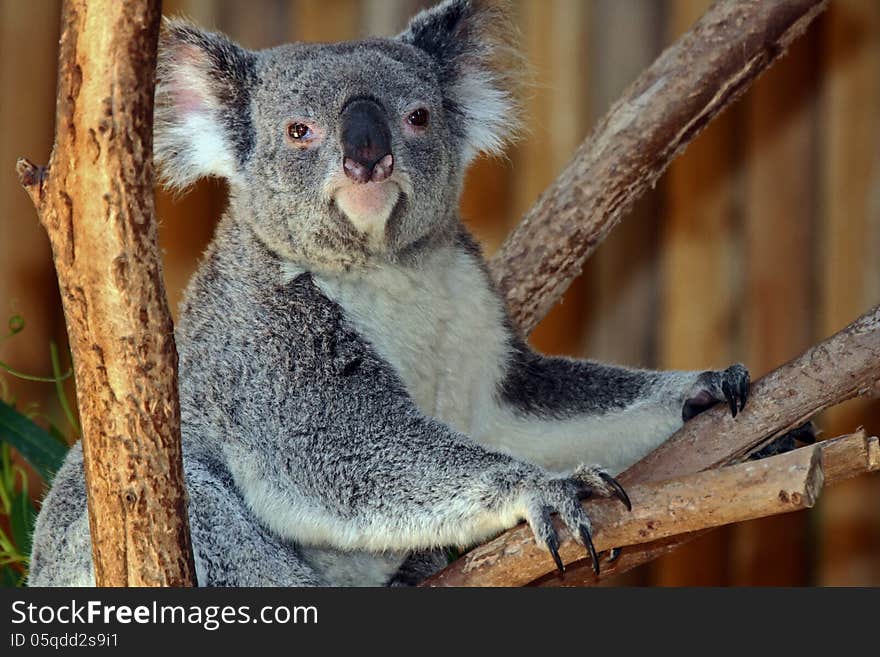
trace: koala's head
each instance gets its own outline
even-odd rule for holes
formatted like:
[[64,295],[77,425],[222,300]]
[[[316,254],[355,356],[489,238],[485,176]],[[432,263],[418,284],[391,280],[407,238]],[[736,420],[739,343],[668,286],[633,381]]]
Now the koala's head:
[[377,257],[395,257],[454,228],[465,168],[478,152],[498,153],[515,127],[509,22],[499,3],[482,0],[450,0],[415,17],[401,36],[335,44],[292,44],[257,52],[245,50],[225,37],[175,20],[166,23],[160,43],[156,109],[155,154],[165,182],[183,188],[205,175],[229,179],[233,218],[250,222],[261,239],[280,256],[313,264],[344,266]]

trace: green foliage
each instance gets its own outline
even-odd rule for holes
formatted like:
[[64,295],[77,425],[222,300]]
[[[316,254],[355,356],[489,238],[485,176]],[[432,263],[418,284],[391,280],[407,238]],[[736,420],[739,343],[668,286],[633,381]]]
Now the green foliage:
[[[33,527],[36,514],[28,489],[28,475],[22,467],[16,464],[12,456],[14,450],[35,469],[44,482],[50,482],[66,456],[70,441],[60,429],[38,411],[36,405],[29,405],[20,410],[15,406],[4,380],[0,377],[0,587],[22,586],[26,579]],[[72,375],[72,370],[61,373],[57,347],[53,342],[50,346],[53,377],[42,377],[21,373],[0,360],[0,368],[13,376],[27,380],[54,383],[59,402],[75,437],[79,437],[80,430],[63,388],[63,381]],[[8,321],[9,332],[1,341],[20,333],[24,327],[24,321],[17,315]],[[38,415],[47,421],[48,430],[44,429],[32,420]]]
[[0,526],[0,584],[7,586],[21,585],[26,575],[26,567],[31,544],[31,534],[36,512],[28,496],[27,475],[21,467],[13,464],[9,444],[1,444],[0,449],[0,511],[7,517],[10,530],[7,534]]
[[66,441],[56,428],[56,435],[43,429],[31,420],[11,406],[0,400],[0,439],[6,446],[10,445],[29,462],[45,481],[49,481],[60,466],[67,451]]

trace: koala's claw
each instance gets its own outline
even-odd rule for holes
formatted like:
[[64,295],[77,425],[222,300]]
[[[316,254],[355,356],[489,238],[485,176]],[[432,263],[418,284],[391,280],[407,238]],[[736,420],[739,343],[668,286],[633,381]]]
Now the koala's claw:
[[595,495],[606,497],[616,497],[631,512],[632,504],[626,492],[619,482],[603,469],[597,466],[588,466],[580,465],[571,476],[579,485],[579,493],[580,499],[586,499]]
[[758,451],[754,452],[749,456],[749,460],[755,460],[792,451],[798,447],[798,443],[807,444],[811,444],[815,443],[819,433],[818,427],[811,421],[807,421],[801,425],[778,437]]
[[581,525],[579,531],[582,542],[586,547],[591,558],[594,572],[597,577],[600,573],[600,567],[598,555],[593,543],[590,529],[585,525]]
[[615,495],[624,505],[628,511],[632,511],[632,504],[626,492],[619,482],[606,472],[600,470],[599,475],[612,489]]
[[743,410],[749,397],[750,381],[748,370],[742,364],[735,364],[722,371],[708,371],[701,374],[692,393],[685,401],[682,411],[683,420],[686,421],[703,412],[718,402],[726,401],[733,417]]
[[729,381],[725,380],[722,383],[722,389],[725,397],[729,405],[732,417],[736,417],[738,412],[737,403],[737,396],[732,387]]
[[748,397],[750,385],[750,379],[749,374],[745,367],[739,364],[735,364],[728,368],[721,373],[722,381],[722,391],[730,407],[732,416],[735,417],[738,413],[744,409]]
[[598,576],[600,568],[599,557],[592,539],[592,530],[589,517],[579,501],[593,495],[616,498],[630,510],[632,505],[622,486],[609,474],[599,467],[582,465],[577,468],[570,478],[554,478],[538,482],[537,487],[527,504],[527,517],[537,541],[548,549],[560,574],[566,571],[559,553],[559,540],[550,515],[555,510],[572,534],[580,538],[592,563],[594,571]]
[[618,548],[611,548],[608,552],[607,563],[611,564],[617,561],[620,556],[622,552],[622,548],[616,547]]
[[565,571],[565,567],[558,551],[558,537],[554,530],[546,542],[546,545],[552,556],[556,565],[558,571],[560,575],[563,575]]

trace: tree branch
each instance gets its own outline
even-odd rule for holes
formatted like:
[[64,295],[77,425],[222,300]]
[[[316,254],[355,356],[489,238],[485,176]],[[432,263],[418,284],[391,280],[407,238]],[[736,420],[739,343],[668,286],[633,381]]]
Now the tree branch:
[[870,394],[880,380],[880,305],[833,336],[813,347],[798,358],[780,367],[753,384],[749,402],[744,410],[734,418],[720,406],[696,417],[650,454],[621,475],[620,480],[624,484],[664,479],[738,461],[745,455],[812,417],[821,410],[855,397]]
[[[777,369],[755,383],[751,399],[744,410],[733,419],[719,407],[694,418],[655,451],[621,475],[619,479],[627,487],[667,479],[734,462],[779,434],[799,424],[822,409],[859,395],[875,394],[880,380],[880,306],[866,314],[838,333],[807,351],[804,355]],[[624,556],[596,577],[585,561],[579,562],[566,575],[564,585],[585,585],[615,575],[652,560],[700,534],[700,532],[644,545],[625,551]],[[511,558],[509,563],[497,567],[515,573],[519,560]],[[866,460],[876,464],[876,453],[863,450]],[[560,583],[547,577],[548,583]]]
[[[621,574],[670,552],[687,542],[705,534],[709,530],[695,532],[665,539],[661,541],[635,546],[631,549],[625,550],[621,558],[602,571],[601,575],[598,579],[585,559],[568,570],[565,580],[561,582],[551,576],[543,576],[536,583],[547,586],[585,586],[594,585],[602,580]],[[823,450],[823,466],[825,474],[825,484],[832,484],[868,472],[876,472],[880,467],[880,445],[877,438],[866,438],[863,430],[859,430],[855,435],[858,439],[848,436],[820,443]],[[850,467],[855,463],[866,463],[865,469]]]
[[[880,383],[880,306],[867,313],[844,329],[798,358],[768,374],[753,385],[751,400],[742,413],[734,419],[715,409],[696,417],[657,449],[620,476],[625,486],[637,482],[654,481],[734,462],[824,409],[855,396],[871,396],[877,394]],[[600,574],[602,579],[620,574],[669,552],[705,532],[699,532],[654,544],[640,545]],[[584,561],[570,570],[564,585],[587,585],[599,581]],[[837,480],[837,473],[826,468],[828,482]],[[827,449],[837,449],[836,443],[825,442]],[[836,462],[833,458],[825,463],[832,468]],[[876,463],[877,456],[865,456]]]
[[[876,437],[867,438],[863,430],[854,434],[773,457],[703,472],[665,481],[634,485],[628,490],[634,506],[629,513],[617,501],[601,500],[586,503],[594,528],[594,542],[599,551],[664,539],[650,545],[649,551],[655,557],[681,541],[671,540],[678,535],[693,536],[693,532],[726,524],[812,507],[825,480],[830,483],[866,472],[880,469],[880,446]],[[521,525],[470,552],[453,564],[425,582],[423,586],[515,586],[527,584],[545,575],[554,565],[545,547],[537,545],[529,527]],[[582,560],[584,550],[564,527],[557,525],[561,537],[560,554],[564,561]],[[623,561],[626,565],[631,558],[624,550]]]
[[160,15],[159,0],[66,0],[63,5],[55,142],[48,169],[22,159],[17,164],[20,181],[33,200],[52,247],[73,356],[82,429],[90,524],[96,581],[101,586],[193,585],[194,569],[187,518],[180,441],[180,418],[173,328],[161,274],[153,199],[152,137],[154,77]]
[[[747,88],[828,5],[824,0],[719,0],[687,34],[671,47],[631,85],[577,151],[572,162],[533,207],[493,260],[492,273],[508,304],[513,319],[523,333],[529,333],[564,292],[585,261],[638,197],[655,184],[672,159],[715,117]],[[878,310],[874,310],[834,337],[756,383],[748,410],[734,421],[717,410],[695,419],[659,451],[624,475],[624,482],[647,482],[730,463],[829,406],[857,395],[875,394],[880,388]],[[626,552],[602,576],[619,573],[671,550],[701,531],[663,538]],[[489,544],[515,554],[495,561],[493,568],[505,570],[513,579],[495,578],[496,583],[525,582],[516,569],[525,565],[519,551],[506,543],[508,532]],[[430,581],[467,583],[474,567],[467,555]],[[591,571],[576,566],[575,583],[590,583]],[[481,577],[488,581],[494,577],[481,567]]]
[[718,0],[689,32],[663,53],[624,93],[577,151],[572,161],[534,206],[502,246],[491,265],[493,277],[507,301],[512,320],[524,334],[530,333],[581,271],[584,261],[643,193],[654,186],[669,164],[712,120],[742,94],[755,79],[775,61],[825,7],[828,0]]

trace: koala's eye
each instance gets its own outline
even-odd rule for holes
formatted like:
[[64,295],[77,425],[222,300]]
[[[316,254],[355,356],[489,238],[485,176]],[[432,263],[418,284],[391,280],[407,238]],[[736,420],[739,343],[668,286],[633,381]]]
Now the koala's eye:
[[427,109],[423,108],[418,108],[410,113],[405,120],[412,126],[421,128],[427,126],[429,119],[429,113]]
[[293,140],[300,141],[310,136],[311,132],[310,128],[306,124],[293,122],[287,126],[287,135]]

